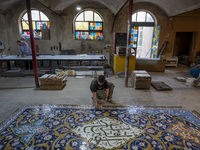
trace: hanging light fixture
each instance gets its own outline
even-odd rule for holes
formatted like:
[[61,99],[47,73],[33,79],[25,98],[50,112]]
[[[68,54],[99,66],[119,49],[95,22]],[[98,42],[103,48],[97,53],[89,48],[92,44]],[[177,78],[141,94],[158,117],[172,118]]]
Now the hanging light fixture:
[[77,5],[76,8],[76,10],[80,11],[81,10],[81,6],[79,5]]
[[78,0],[77,7],[76,5],[76,10],[79,11],[82,9],[79,3],[79,0]]

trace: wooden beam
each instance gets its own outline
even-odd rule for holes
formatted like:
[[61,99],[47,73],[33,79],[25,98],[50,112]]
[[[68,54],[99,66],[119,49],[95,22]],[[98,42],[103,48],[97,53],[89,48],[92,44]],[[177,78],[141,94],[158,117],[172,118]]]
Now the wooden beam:
[[32,56],[33,64],[34,72],[35,82],[36,88],[39,88],[38,74],[37,69],[36,55],[35,50],[35,45],[34,41],[33,28],[32,24],[31,9],[30,0],[26,0],[27,6],[28,19],[29,23],[30,38],[31,42]]
[[129,0],[129,8],[128,23],[127,38],[126,54],[126,59],[125,74],[125,87],[128,87],[128,74],[129,72],[128,73],[129,67],[129,57],[130,51],[129,53],[130,49],[130,44],[131,30],[132,15],[133,4],[133,0]]

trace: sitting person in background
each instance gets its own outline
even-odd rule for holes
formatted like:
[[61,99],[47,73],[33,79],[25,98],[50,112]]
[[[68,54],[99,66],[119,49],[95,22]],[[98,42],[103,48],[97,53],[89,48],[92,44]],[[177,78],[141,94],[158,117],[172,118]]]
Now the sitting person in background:
[[95,104],[95,108],[98,109],[99,109],[98,103],[99,104],[105,104],[106,102],[107,101],[113,104],[116,103],[112,100],[112,96],[114,88],[114,84],[110,82],[108,82],[105,80],[105,76],[101,75],[96,79],[93,79],[90,86],[90,89],[93,94],[93,95],[92,99]]
[[[24,41],[22,41],[18,40],[17,42],[19,50],[20,50],[21,54],[22,57],[31,56],[32,55],[32,51],[29,45]],[[33,65],[32,60],[27,60],[29,61],[25,61],[25,66],[27,71],[30,67],[30,70],[33,70]]]

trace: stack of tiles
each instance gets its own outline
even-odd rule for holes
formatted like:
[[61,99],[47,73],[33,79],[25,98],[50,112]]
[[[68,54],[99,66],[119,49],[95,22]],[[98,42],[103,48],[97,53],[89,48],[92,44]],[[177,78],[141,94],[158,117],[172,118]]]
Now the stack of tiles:
[[40,78],[40,84],[41,82],[40,89],[43,90],[61,90],[66,86],[67,78],[66,74],[64,72],[60,72],[57,74],[46,74],[41,77]]
[[139,71],[136,70],[134,71],[132,71],[131,78],[131,85],[134,87],[135,74],[146,74],[148,73],[144,70],[137,70]]
[[144,70],[140,70],[142,71],[133,71],[132,73],[131,82],[132,86],[136,89],[150,89],[151,83],[151,76]]

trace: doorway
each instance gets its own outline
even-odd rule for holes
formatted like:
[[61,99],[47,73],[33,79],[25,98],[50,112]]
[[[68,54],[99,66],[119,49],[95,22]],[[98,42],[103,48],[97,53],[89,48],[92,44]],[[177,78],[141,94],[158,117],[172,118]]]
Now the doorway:
[[193,53],[195,45],[196,37],[197,33],[193,32],[177,32],[176,34],[174,50],[173,56],[177,56],[179,60],[179,63],[181,64],[188,65],[186,66],[190,65],[191,61],[192,61]]
[[153,31],[154,27],[147,27],[139,26],[138,33],[137,51],[137,55],[135,56],[138,58],[151,58],[151,51],[152,41]]

